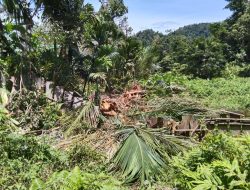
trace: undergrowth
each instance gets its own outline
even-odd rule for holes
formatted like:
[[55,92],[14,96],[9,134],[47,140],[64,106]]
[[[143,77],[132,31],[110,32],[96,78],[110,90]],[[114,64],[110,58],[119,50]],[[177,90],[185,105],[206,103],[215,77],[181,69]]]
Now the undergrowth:
[[34,179],[31,185],[30,190],[39,190],[43,189],[52,190],[59,190],[57,189],[64,190],[101,190],[99,189],[106,190],[119,190],[126,189],[121,186],[121,182],[118,181],[112,177],[109,176],[103,173],[97,174],[92,174],[81,171],[79,167],[75,167],[72,171],[67,171],[65,170],[58,172],[53,173],[53,175],[49,177],[49,179],[45,182],[39,179]]
[[200,79],[194,79],[174,73],[169,72],[164,74],[157,74],[153,75],[146,80],[139,81],[150,93],[149,98],[156,96],[167,96],[171,97],[174,96],[178,96],[192,99],[200,102],[205,106],[209,108],[218,109],[229,109],[233,111],[245,111],[250,110],[250,79],[248,78],[233,77],[229,78],[215,78],[210,80]]
[[45,178],[51,173],[55,170],[59,170],[65,167],[67,167],[65,157],[60,153],[56,151],[51,149],[48,145],[38,143],[34,137],[30,137],[21,135],[14,133],[0,132],[0,170],[1,170],[0,177],[0,185],[1,189],[9,189],[13,190],[18,189],[23,190],[28,188],[33,178],[39,177]]
[[234,78],[230,79],[220,78],[210,80],[206,80],[198,79],[188,80],[185,82],[185,86],[188,90],[188,96],[190,96],[201,101],[204,105],[212,108],[221,109],[221,108],[233,110],[243,110],[250,109],[250,78]]
[[[186,149],[177,156],[177,153],[169,154],[175,150],[171,143],[175,142],[172,136],[165,136],[159,131],[144,133],[144,138],[140,140],[142,135],[136,136],[134,132],[122,143],[116,154],[116,168],[127,168],[123,172],[117,169],[115,173],[109,173],[109,164],[105,156],[92,148],[88,143],[80,142],[72,143],[68,149],[62,150],[56,150],[46,143],[46,138],[27,135],[26,130],[31,131],[41,130],[53,129],[60,118],[61,113],[59,104],[49,102],[42,96],[33,92],[24,92],[25,96],[17,94],[13,97],[12,103],[0,109],[0,189],[15,190],[40,190],[44,189],[53,190],[60,189],[65,190],[106,189],[116,190],[135,187],[126,186],[121,181],[125,181],[131,175],[131,182],[138,181],[135,188],[161,189],[165,186],[170,186],[185,190],[244,189],[250,189],[250,140],[248,136],[235,137],[225,134],[209,134],[202,143],[190,150]],[[249,110],[250,100],[250,84],[248,79],[240,78],[225,79],[219,78],[210,80],[192,79],[169,73],[162,76],[151,76],[148,89],[150,96],[145,98],[148,107],[153,111],[147,113],[160,116],[166,116],[180,120],[182,115],[189,113],[202,115],[208,112],[205,108],[221,108],[237,110]],[[76,122],[63,128],[65,137],[79,134],[79,130],[87,136],[87,129],[94,129],[99,120],[99,112],[89,103],[89,107],[85,107],[78,112],[73,111],[71,116]],[[162,164],[158,164],[157,167],[153,167],[154,160],[167,164],[164,169]],[[73,133],[69,133],[65,128],[72,129]],[[147,163],[141,160],[149,160]],[[160,171],[157,175],[158,166]]]
[[174,158],[172,162],[175,170],[175,174],[174,178],[176,183],[175,185],[180,189],[185,190],[212,190],[223,189],[232,190],[237,189],[248,190],[250,187],[250,141],[249,136],[237,137],[233,137],[229,135],[218,133],[208,135],[205,139],[200,145],[185,153]]
[[16,190],[37,189],[41,190],[46,189],[73,189],[77,190],[84,189],[120,189],[121,182],[113,178],[106,174],[107,172],[105,168],[103,155],[93,150],[86,145],[81,144],[75,146],[67,151],[59,151],[52,148],[48,145],[37,140],[36,137],[20,135],[20,134],[1,131],[0,136],[0,171],[1,169],[0,178],[0,190]]
[[26,90],[25,90],[21,93],[23,94],[17,93],[13,94],[11,98],[11,100],[7,107],[10,112],[11,112],[13,117],[17,120],[19,124],[18,125],[19,127],[25,130],[30,130],[49,129],[54,128],[61,114],[61,110],[60,112],[61,105],[49,101],[44,95],[37,92],[30,91]]

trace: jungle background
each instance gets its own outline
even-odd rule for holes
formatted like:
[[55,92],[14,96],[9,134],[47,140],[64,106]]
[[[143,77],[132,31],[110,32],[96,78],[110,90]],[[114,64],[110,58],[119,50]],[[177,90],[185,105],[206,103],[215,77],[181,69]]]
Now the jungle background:
[[[166,126],[158,122],[153,126],[150,118],[163,118],[172,123],[180,122],[184,114],[193,114],[198,117],[200,126],[206,128],[205,119],[215,117],[223,110],[238,112],[249,118],[250,114],[250,6],[249,0],[227,0],[227,8],[233,14],[224,21],[215,23],[203,23],[186,26],[174,31],[164,34],[149,29],[133,34],[126,15],[129,9],[122,0],[100,0],[101,8],[96,12],[92,5],[81,0],[0,0],[0,175],[0,189],[6,190],[73,189],[77,190],[112,189],[191,189],[195,190],[234,189],[250,189],[250,138],[248,134],[235,135],[217,130],[210,131],[201,139],[195,135],[189,136],[181,134],[173,135],[173,127]],[[58,98],[56,91],[62,91]]]

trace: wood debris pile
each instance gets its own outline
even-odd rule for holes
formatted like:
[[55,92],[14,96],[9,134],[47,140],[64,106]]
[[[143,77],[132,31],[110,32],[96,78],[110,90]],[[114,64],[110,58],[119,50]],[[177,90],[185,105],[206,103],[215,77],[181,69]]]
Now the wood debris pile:
[[102,96],[101,99],[100,110],[104,116],[115,116],[119,114],[120,113],[125,112],[130,108],[133,106],[133,101],[141,99],[145,94],[145,90],[144,90],[138,85],[134,85],[131,90],[126,91],[122,94],[120,95]]
[[[142,124],[136,117],[136,114],[131,116],[129,113],[134,108],[141,113],[149,113],[158,108],[150,105],[143,98],[146,92],[138,85],[134,85],[131,89],[126,91],[120,95],[102,96],[101,101],[100,110],[104,116],[115,117],[113,116],[118,116],[123,124],[128,125],[142,125],[145,121],[145,125],[150,128],[164,128],[168,129],[171,134],[175,134],[178,129],[184,129],[189,128],[189,122],[185,121],[188,120],[184,117],[181,122],[176,121],[171,118],[165,118],[158,116],[151,116],[149,115],[145,117],[145,120]],[[193,117],[189,120],[193,121]],[[198,127],[196,126],[191,129]]]
[[180,123],[181,122],[177,122],[173,119],[165,119],[161,117],[148,117],[147,120],[147,126],[151,128],[167,128],[173,135],[178,127],[179,127]]

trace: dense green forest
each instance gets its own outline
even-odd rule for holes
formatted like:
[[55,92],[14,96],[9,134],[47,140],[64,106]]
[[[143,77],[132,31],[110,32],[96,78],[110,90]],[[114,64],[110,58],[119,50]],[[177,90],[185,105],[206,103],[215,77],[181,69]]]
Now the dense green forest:
[[210,36],[210,32],[209,27],[210,27],[210,23],[201,23],[197,24],[194,24],[185,26],[178,29],[172,32],[171,31],[171,35],[182,35],[190,38],[205,37],[205,38]]
[[185,26],[178,29],[174,31],[169,31],[169,33],[164,35],[163,33],[157,32],[152,29],[148,29],[141,31],[140,31],[137,33],[135,35],[140,42],[141,42],[143,46],[147,46],[151,45],[154,39],[158,36],[162,38],[170,38],[170,36],[184,36],[188,38],[199,38],[203,37],[205,38],[210,37],[210,31],[209,26],[210,28],[211,23],[201,23],[197,24],[194,24]]
[[[140,189],[217,190],[250,189],[250,138],[249,134],[250,120],[250,68],[250,4],[248,0],[227,0],[227,7],[231,12],[231,16],[222,22],[195,24],[183,27],[166,35],[150,29],[133,34],[126,15],[129,9],[122,0],[100,0],[100,9],[95,11],[93,5],[80,0],[0,0],[0,179],[0,190],[58,190]],[[233,121],[240,122],[240,129],[233,132]],[[213,123],[216,119],[226,121],[222,127]],[[234,119],[229,117],[236,115]]]

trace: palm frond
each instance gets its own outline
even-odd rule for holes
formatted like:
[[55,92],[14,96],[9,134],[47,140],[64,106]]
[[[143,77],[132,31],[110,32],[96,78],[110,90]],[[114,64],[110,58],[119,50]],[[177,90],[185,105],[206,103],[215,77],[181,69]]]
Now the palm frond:
[[[162,144],[161,148],[164,149],[161,151],[163,156],[164,154],[168,159],[172,158],[170,157],[176,155],[192,146],[195,142],[190,140],[190,139],[183,136],[177,136],[169,135],[169,133],[167,129],[162,128],[160,129],[148,129],[149,133],[156,139],[161,146]],[[169,159],[168,161],[170,161]]]
[[98,125],[101,115],[101,114],[98,107],[94,105],[95,104],[91,101],[88,102],[74,114],[70,116],[67,120],[68,125],[65,126],[68,126],[66,130],[66,134],[71,134],[75,132],[80,132],[78,131],[84,130],[90,128],[96,128]]
[[127,183],[130,183],[138,179],[142,181],[153,178],[162,171],[162,166],[163,168],[165,164],[161,157],[154,149],[147,145],[145,141],[139,137],[135,130],[127,130],[128,134],[126,134],[127,138],[126,137],[120,148],[113,159],[114,165],[119,166],[116,169],[120,170],[125,178]]
[[197,102],[195,102],[189,99],[177,98],[154,98],[148,102],[148,106],[151,107],[153,111],[149,114],[157,114],[162,113],[165,115],[171,116],[173,118],[180,118],[182,115],[187,114],[204,115],[208,110],[202,108],[204,107]]
[[106,83],[106,74],[102,72],[97,72],[99,73],[91,73],[89,77],[90,79],[95,81],[98,80],[104,83]]
[[126,183],[130,183],[134,181],[139,180],[143,183],[146,179],[150,181],[155,179],[167,168],[169,161],[170,163],[171,156],[175,155],[182,151],[187,147],[183,141],[174,136],[166,135],[160,135],[159,132],[150,131],[150,130],[142,128],[128,128],[120,131],[117,133],[123,137],[123,141],[120,146],[113,158],[113,168],[115,171],[119,171],[123,174]]

